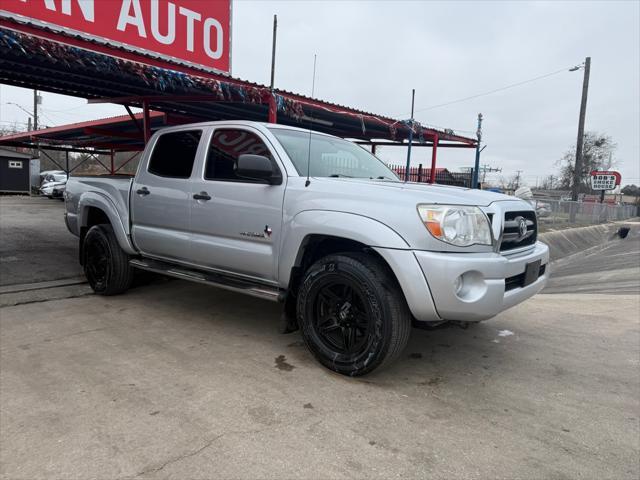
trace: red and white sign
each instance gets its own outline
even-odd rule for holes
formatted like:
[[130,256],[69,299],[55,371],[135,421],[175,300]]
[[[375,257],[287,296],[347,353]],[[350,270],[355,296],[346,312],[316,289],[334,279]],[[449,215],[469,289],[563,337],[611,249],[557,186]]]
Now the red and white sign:
[[[45,26],[110,45],[126,47],[142,54],[159,56],[165,60],[193,65],[223,72],[230,72],[231,0],[0,0],[0,15],[38,26]],[[87,48],[91,50],[91,43],[87,42]]]
[[621,176],[619,172],[613,171],[595,171],[595,170],[591,172],[591,186],[593,190],[614,190],[621,182]]

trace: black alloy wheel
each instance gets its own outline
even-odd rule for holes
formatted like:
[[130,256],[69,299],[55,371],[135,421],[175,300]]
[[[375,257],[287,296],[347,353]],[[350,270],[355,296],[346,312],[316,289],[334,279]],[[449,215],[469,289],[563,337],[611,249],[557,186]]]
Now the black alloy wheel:
[[393,274],[382,260],[370,254],[362,252],[347,252],[348,253],[330,255],[319,260],[307,270],[298,293],[297,318],[306,344],[318,361],[328,368],[344,375],[356,376],[367,374],[375,369],[389,364],[400,355],[407,343],[411,326],[411,316],[402,293]]
[[367,347],[372,329],[371,314],[368,304],[352,281],[339,275],[327,278],[324,285],[320,287],[315,298],[314,315],[312,322],[314,333],[326,348],[341,354],[356,354]]
[[82,256],[84,271],[90,286],[98,295],[114,295],[124,292],[130,287],[133,280],[133,270],[129,263],[129,255],[124,252],[120,246],[111,225],[107,224],[100,224],[91,227],[84,238],[82,245]]

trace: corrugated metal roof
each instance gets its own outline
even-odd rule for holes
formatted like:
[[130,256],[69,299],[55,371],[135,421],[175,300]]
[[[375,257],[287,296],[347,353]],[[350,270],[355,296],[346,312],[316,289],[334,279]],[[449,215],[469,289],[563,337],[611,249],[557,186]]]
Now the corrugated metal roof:
[[[219,74],[178,66],[174,69],[138,63],[23,33],[7,29],[8,20],[0,18],[0,80],[12,84],[89,98],[137,97],[171,95],[172,99],[156,99],[150,106],[160,111],[177,113],[204,120],[230,119],[265,120],[266,114],[265,96],[275,95],[279,123],[308,127],[345,137],[365,139],[380,138],[398,141],[408,138],[409,128],[407,122],[279,89],[272,92],[264,85]],[[414,127],[414,139],[421,142],[427,137],[463,143],[470,146],[476,145],[474,139],[458,135],[454,132],[423,127],[416,123]],[[179,96],[204,94],[212,94],[212,101],[194,103],[181,100]]]

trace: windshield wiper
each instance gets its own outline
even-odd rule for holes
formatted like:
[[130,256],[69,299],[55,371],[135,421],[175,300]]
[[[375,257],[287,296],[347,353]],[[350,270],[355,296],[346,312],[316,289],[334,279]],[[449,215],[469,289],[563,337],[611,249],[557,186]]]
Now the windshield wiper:
[[[375,178],[377,180],[384,180],[397,181],[397,180],[390,177],[383,176],[379,176]],[[374,179],[373,177],[370,177],[370,179]]]
[[337,178],[341,177],[346,178],[353,178],[352,176],[341,174],[339,174],[335,173],[330,175],[327,177],[333,178]]

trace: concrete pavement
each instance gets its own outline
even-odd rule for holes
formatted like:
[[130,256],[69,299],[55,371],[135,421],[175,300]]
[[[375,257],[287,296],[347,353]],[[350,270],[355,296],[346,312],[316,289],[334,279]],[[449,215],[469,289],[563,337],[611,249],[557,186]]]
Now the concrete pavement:
[[59,200],[42,197],[14,196],[0,196],[0,286],[40,282],[78,277],[83,272],[77,260],[77,239],[69,233],[64,223],[64,203]]
[[[277,335],[278,305],[180,281],[158,282],[109,299],[88,294],[86,285],[73,283],[80,271],[76,258],[76,241],[62,225],[62,204],[54,200],[0,197],[0,477],[5,479],[244,478],[538,478],[635,479],[639,478],[640,424],[640,297],[634,287],[635,243],[611,243],[611,256],[584,256],[556,266],[548,292],[612,290],[624,294],[540,295],[488,322],[466,330],[415,331],[401,360],[388,369],[361,379],[343,378],[320,367],[304,347],[299,334]],[[593,281],[606,273],[608,282]]]
[[393,478],[638,478],[640,441],[638,296],[581,295],[579,306],[570,295],[541,295],[487,323],[465,330],[415,331],[403,358],[391,368],[361,379],[342,378],[320,367],[302,344],[299,334],[277,335],[278,306],[226,292],[176,281],[135,290],[120,297],[102,298],[93,296],[6,307],[1,310],[0,457],[3,478]]

